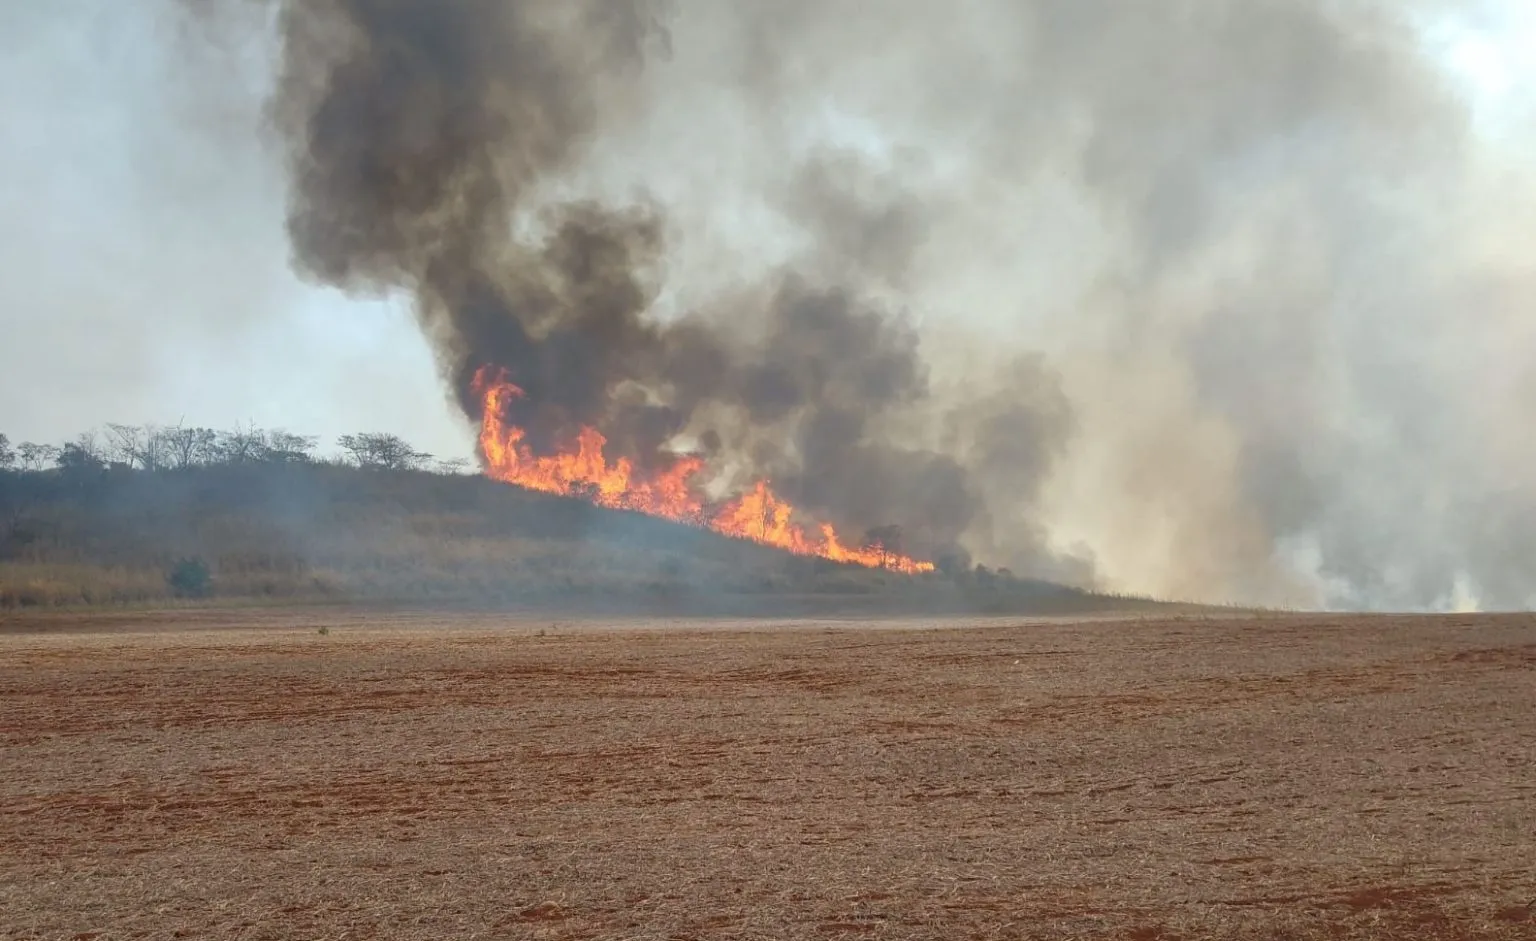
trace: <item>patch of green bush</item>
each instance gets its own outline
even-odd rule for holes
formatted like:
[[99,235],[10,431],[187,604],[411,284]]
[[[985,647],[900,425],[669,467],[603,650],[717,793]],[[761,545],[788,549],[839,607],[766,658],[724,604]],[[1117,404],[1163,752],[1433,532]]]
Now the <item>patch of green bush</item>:
[[177,561],[171,568],[166,577],[167,585],[177,598],[204,598],[210,593],[212,586],[212,573],[207,563],[198,558],[186,558]]

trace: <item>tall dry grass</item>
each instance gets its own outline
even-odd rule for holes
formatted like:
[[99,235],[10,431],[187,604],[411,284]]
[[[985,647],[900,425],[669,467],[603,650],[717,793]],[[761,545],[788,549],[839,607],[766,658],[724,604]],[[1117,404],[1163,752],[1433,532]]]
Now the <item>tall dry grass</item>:
[[11,474],[0,480],[0,607],[162,603],[178,597],[166,576],[181,559],[199,559],[211,573],[207,599],[352,600],[437,603],[518,604],[576,603],[631,598],[668,601],[735,598],[744,602],[793,596],[881,599],[917,605],[1018,606],[1049,601],[1072,604],[1087,596],[1068,589],[970,571],[913,577],[799,557],[701,530],[474,478],[412,471],[388,472],[328,465],[232,465],[165,471],[109,471],[87,475]]

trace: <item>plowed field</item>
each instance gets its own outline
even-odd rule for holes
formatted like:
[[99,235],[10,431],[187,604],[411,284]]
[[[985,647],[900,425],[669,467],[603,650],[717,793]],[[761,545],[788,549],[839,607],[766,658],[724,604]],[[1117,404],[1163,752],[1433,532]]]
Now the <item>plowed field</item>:
[[1536,619],[1522,617],[1184,619],[1063,623],[556,624],[477,618],[238,612],[12,625],[0,638],[0,938],[371,938],[728,939],[747,938],[1536,939]]

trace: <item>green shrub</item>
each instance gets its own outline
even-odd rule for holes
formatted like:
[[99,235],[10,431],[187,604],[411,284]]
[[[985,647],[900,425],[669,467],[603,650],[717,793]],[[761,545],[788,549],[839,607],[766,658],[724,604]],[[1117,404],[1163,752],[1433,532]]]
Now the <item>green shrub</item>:
[[188,558],[177,561],[165,578],[174,595],[180,598],[204,598],[210,591],[212,579],[210,569],[205,562],[197,558]]

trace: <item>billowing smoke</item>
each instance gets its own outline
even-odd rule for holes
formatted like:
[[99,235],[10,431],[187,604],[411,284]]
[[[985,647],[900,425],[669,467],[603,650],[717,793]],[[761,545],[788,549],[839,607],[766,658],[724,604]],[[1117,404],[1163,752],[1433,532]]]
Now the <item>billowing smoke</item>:
[[1476,598],[1493,607],[1535,603],[1536,488],[1526,406],[1536,386],[1529,257],[1509,248],[1531,179],[1480,142],[1417,29],[1440,5],[1382,0],[960,0],[716,2],[712,0],[288,0],[275,7],[284,56],[270,115],[290,151],[292,248],[303,273],[351,291],[408,291],[466,414],[477,417],[470,377],[482,364],[502,365],[526,392],[510,417],[545,451],[596,425],[614,453],[654,468],[682,445],[703,450],[721,481],[768,477],[793,502],[848,529],[900,524],[919,553],[961,547],[1017,570],[1167,595],[1243,601],[1424,607]]
[[869,207],[848,189],[860,168],[813,161],[795,171],[783,208],[815,238],[808,258],[767,272],[747,272],[710,305],[663,322],[653,316],[666,273],[668,216],[663,204],[643,198],[622,203],[558,194],[608,128],[640,120],[651,105],[643,74],[668,57],[671,39],[662,6],[638,2],[547,3],[464,0],[433,4],[340,0],[285,5],[279,13],[285,59],[272,116],[292,148],[293,196],[288,226],[298,265],[310,276],[350,290],[409,289],[467,415],[476,419],[482,403],[472,379],[483,366],[501,367],[523,391],[505,418],[526,430],[536,453],[567,447],[584,425],[604,432],[610,453],[654,470],[671,461],[684,437],[703,450],[717,476],[768,479],[797,506],[854,532],[899,525],[914,552],[954,552],[985,506],[970,469],[948,454],[906,439],[937,413],[917,333],[901,312],[871,293],[883,271],[895,276],[909,265],[921,222],[919,206]]

